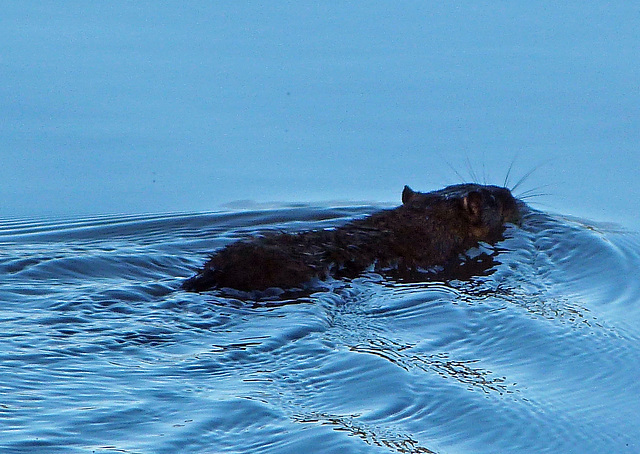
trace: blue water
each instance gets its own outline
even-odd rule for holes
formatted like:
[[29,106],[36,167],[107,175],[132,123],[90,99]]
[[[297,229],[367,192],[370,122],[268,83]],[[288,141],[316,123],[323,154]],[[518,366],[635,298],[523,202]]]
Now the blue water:
[[63,7],[50,1],[2,1],[0,34],[0,218],[212,211],[231,201],[324,203],[329,200],[395,202],[405,183],[425,192],[458,182],[446,161],[467,177],[466,160],[470,160],[478,174],[489,173],[489,183],[501,183],[514,157],[519,176],[542,164],[529,187],[544,187],[546,207],[557,212],[639,228],[640,214],[633,204],[640,189],[636,172],[640,165],[640,89],[640,6],[630,1],[497,2],[405,0],[401,6],[385,1],[280,2],[231,0],[175,2],[113,0],[107,3],[68,0]]
[[[0,453],[299,452],[567,453],[640,452],[638,263],[640,212],[637,208],[640,126],[640,13],[634,2],[401,2],[165,2],[24,2],[2,2],[0,25],[0,446]],[[372,211],[384,201],[398,201],[404,184],[425,192],[467,179],[501,185],[511,165],[511,183],[538,167],[519,189],[543,196],[527,200],[541,210],[508,236],[494,274],[466,282],[392,283],[372,274],[299,300],[259,303],[179,291],[179,285],[217,248],[246,235],[270,229],[300,230],[333,226]],[[629,230],[598,222],[616,222]]]
[[214,249],[253,232],[331,227],[373,211],[373,206],[318,206],[292,205],[253,210],[148,216],[120,216],[3,222],[0,231],[0,451],[4,453],[249,453],[563,453],[640,452],[640,286],[636,277],[640,262],[640,235],[615,227],[536,212],[528,216],[521,228],[509,227],[494,273],[467,281],[395,283],[371,274],[300,299],[277,301],[241,301],[211,292],[193,295],[178,288]]

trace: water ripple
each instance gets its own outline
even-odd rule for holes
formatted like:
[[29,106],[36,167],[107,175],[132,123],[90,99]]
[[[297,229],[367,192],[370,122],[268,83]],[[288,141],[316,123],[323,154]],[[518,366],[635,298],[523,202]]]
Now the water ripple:
[[394,282],[374,273],[330,287],[324,292],[276,301],[248,301],[214,292],[196,294],[179,291],[179,286],[212,250],[238,238],[266,230],[291,231],[334,226],[372,211],[370,207],[319,207],[293,206],[241,212],[98,217],[83,219],[3,222],[0,226],[0,320],[4,326],[0,339],[0,450],[8,452],[338,452],[477,453],[636,452],[640,449],[639,386],[640,344],[640,236],[629,231],[532,211],[521,229],[510,229],[491,274],[467,279],[420,283]]

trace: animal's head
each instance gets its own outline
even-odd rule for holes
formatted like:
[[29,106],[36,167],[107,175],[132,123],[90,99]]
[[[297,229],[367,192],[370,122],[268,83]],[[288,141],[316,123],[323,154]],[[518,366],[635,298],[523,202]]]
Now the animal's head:
[[453,218],[459,221],[459,225],[466,227],[469,236],[478,241],[494,241],[500,238],[506,223],[519,224],[522,215],[521,210],[522,203],[515,198],[507,188],[489,185],[467,184],[460,184],[447,187],[441,190],[428,193],[415,192],[406,185],[403,191],[402,198],[403,205],[413,209],[446,212],[449,219]]

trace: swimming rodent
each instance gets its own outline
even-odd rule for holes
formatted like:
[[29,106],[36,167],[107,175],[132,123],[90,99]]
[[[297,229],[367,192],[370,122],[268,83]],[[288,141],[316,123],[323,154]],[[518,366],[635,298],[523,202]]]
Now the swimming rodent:
[[362,219],[355,220],[335,229],[308,231],[300,233],[274,233],[233,243],[217,251],[197,274],[183,283],[182,289],[198,292],[216,288],[229,288],[242,291],[261,291],[272,288],[289,289],[302,287],[318,279],[355,277],[367,270],[382,272],[389,269],[399,273],[423,272],[436,268],[444,269],[460,261],[459,256],[481,242],[494,243],[502,239],[506,223],[518,223],[524,203],[513,197],[509,189],[502,187],[469,183],[450,186],[440,190],[427,193],[415,192],[406,185],[402,194],[402,205],[394,209],[382,210]]

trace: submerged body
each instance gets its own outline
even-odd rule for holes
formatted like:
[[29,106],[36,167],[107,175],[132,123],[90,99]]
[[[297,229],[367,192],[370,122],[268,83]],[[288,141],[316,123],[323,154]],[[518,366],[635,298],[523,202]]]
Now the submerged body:
[[197,275],[184,282],[183,288],[189,291],[203,291],[213,288],[230,288],[243,291],[264,290],[275,287],[285,289],[298,288],[316,279],[354,277],[370,268],[379,271],[391,269],[408,273],[439,267],[445,267],[456,260],[458,256],[481,242],[494,243],[502,237],[506,223],[519,222],[522,203],[513,197],[508,189],[502,187],[472,184],[463,184],[428,193],[418,193],[405,186],[402,196],[402,205],[394,209],[381,211],[334,229],[288,234],[272,234],[231,244],[215,253]]

